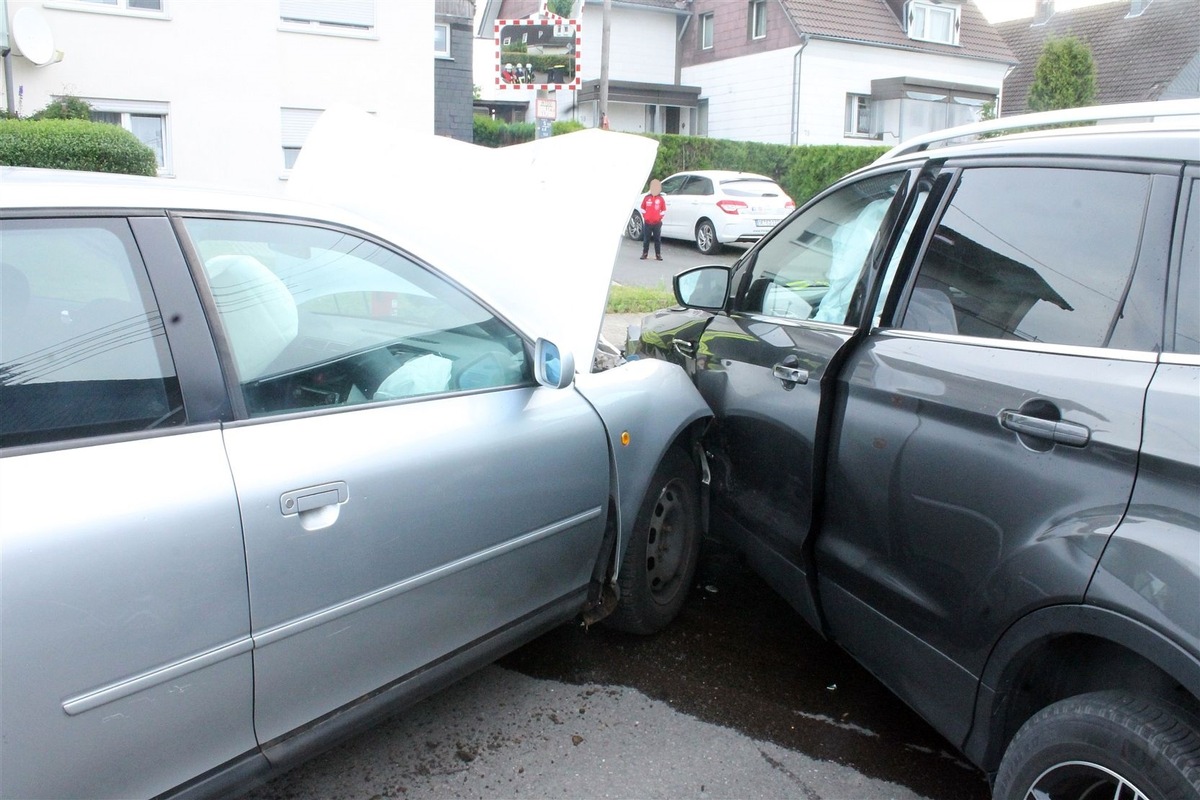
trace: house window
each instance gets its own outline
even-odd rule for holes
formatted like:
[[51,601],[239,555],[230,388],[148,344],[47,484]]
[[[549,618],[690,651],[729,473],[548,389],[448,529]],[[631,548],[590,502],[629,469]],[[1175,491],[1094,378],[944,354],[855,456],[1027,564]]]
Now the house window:
[[918,0],[910,0],[908,8],[908,36],[913,39],[948,44],[958,44],[960,19],[959,14],[960,8],[956,5],[935,3]]
[[766,37],[766,15],[767,5],[766,0],[753,0],[750,4],[750,33],[752,39],[761,39]]
[[349,31],[371,31],[374,27],[374,0],[280,0],[280,18],[284,23],[341,29]]
[[94,10],[101,13],[122,13],[126,12],[142,16],[146,12],[150,12],[150,16],[162,16],[166,0],[59,0],[59,2],[47,3],[48,7],[66,8],[89,11]]
[[155,152],[159,174],[170,173],[170,153],[168,141],[167,104],[153,102],[119,101],[100,99],[83,98],[91,107],[90,118],[94,121],[117,125],[133,133],[136,138]]
[[870,118],[870,95],[847,94],[845,121],[845,135],[857,137],[871,135]]
[[285,170],[290,170],[294,165],[302,147],[309,133],[322,113],[322,109],[281,108],[281,140]]
[[450,32],[449,25],[443,24],[434,24],[434,53],[435,57],[448,58],[451,56],[450,47]]
[[709,13],[700,15],[700,39],[701,49],[711,49],[713,46],[713,13]]

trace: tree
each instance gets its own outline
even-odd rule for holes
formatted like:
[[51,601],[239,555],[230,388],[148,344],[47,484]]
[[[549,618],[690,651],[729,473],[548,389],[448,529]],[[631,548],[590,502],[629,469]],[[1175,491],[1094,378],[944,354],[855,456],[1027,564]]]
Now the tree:
[[1097,91],[1096,71],[1090,48],[1074,36],[1048,39],[1036,65],[1027,103],[1029,111],[1042,111],[1095,105]]
[[573,5],[573,0],[548,0],[547,5],[547,10],[561,17],[570,18]]

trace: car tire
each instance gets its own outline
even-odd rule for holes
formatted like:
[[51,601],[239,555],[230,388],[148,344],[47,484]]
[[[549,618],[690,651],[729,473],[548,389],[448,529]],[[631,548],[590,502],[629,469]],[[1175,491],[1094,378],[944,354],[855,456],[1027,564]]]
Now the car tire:
[[707,219],[701,219],[697,225],[695,231],[695,239],[697,247],[702,254],[709,255],[716,254],[723,248],[717,237],[713,223]]
[[655,473],[636,519],[631,539],[626,549],[619,578],[620,596],[618,607],[605,622],[617,630],[643,635],[657,632],[673,620],[682,608],[693,580],[699,555],[701,535],[699,520],[699,479],[696,467],[684,451],[676,447],[668,451]]
[[643,237],[643,221],[639,211],[633,211],[627,224],[626,231],[626,235],[631,239],[637,241],[641,241]]
[[1087,800],[1100,797],[1127,800],[1193,800],[1200,795],[1200,730],[1194,717],[1181,710],[1152,699],[1124,692],[1108,691],[1075,696],[1048,706],[1024,723],[1006,750],[994,785],[994,800]]

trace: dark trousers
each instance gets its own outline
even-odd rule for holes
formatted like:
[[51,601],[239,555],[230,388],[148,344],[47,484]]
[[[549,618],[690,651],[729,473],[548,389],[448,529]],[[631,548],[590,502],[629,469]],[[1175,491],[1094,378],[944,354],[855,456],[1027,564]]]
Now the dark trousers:
[[648,254],[650,242],[653,240],[656,258],[661,256],[661,241],[662,221],[655,223],[644,223],[642,240],[643,242],[643,256]]

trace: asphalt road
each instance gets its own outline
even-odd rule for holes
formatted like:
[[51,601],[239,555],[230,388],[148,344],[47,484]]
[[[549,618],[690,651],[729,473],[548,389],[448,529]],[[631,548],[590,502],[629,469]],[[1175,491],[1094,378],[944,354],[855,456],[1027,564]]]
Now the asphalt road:
[[563,626],[381,725],[248,795],[251,800],[324,800],[394,798],[783,798],[804,800],[988,800],[983,776],[962,761],[950,746],[840,650],[821,639],[718,542],[708,542],[696,582],[680,619],[655,637],[634,637],[599,627]]
[[693,244],[672,240],[663,240],[663,262],[655,261],[652,246],[649,260],[640,261],[641,243],[623,237],[617,257],[614,263],[613,280],[620,284],[670,290],[672,278],[676,272],[694,266],[706,264],[732,264],[749,249],[747,245],[729,245],[718,254],[707,256],[700,253]]

